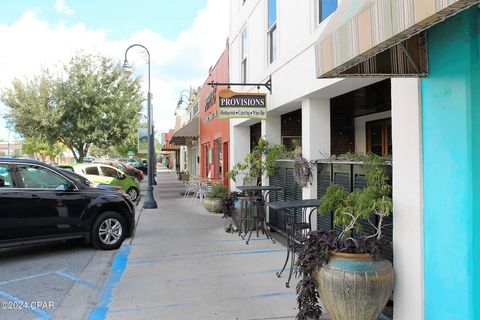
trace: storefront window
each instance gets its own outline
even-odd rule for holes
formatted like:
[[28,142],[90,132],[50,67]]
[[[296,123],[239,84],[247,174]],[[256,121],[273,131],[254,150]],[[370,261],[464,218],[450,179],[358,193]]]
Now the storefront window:
[[367,137],[367,151],[380,156],[387,156],[392,155],[392,148],[391,125],[391,118],[379,120],[366,123]]

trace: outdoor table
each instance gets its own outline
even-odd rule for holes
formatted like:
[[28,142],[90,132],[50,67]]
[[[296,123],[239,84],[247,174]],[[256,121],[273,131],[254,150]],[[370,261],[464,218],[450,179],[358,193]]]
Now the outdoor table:
[[[282,187],[274,186],[239,186],[238,189],[245,192],[247,195],[252,194],[248,199],[243,199],[242,201],[250,202],[250,207],[247,202],[247,204],[245,207],[245,216],[243,216],[243,205],[242,207],[240,219],[240,227],[245,219],[253,220],[255,224],[255,228],[257,232],[257,238],[258,236],[258,222],[260,221],[261,228],[267,237],[267,238],[271,239],[274,244],[276,242],[271,235],[266,225],[265,216],[260,217],[257,212],[257,217],[253,216],[253,212],[248,209],[253,206],[264,205],[266,199],[268,195],[271,191],[278,191],[282,189]],[[258,201],[252,196],[259,191],[262,193],[262,201]],[[252,229],[246,242],[247,246],[253,232],[253,229]],[[245,235],[242,236],[243,240],[248,231],[245,222]],[[241,236],[241,227],[239,229],[239,233]]]
[[[311,214],[316,210],[320,203],[319,199],[306,199],[302,200],[282,201],[269,202],[265,203],[269,208],[276,210],[285,210],[287,219],[286,220],[287,256],[283,267],[281,271],[275,274],[280,278],[288,263],[289,258],[291,254],[291,266],[288,279],[286,283],[286,287],[289,287],[289,285],[295,264],[295,246],[297,243],[301,244],[301,242],[296,240],[295,238],[296,231],[302,231],[311,229]],[[302,209],[301,222],[296,222],[297,214],[295,209]],[[306,212],[308,208],[312,208],[307,219]],[[292,209],[290,213],[288,209]]]

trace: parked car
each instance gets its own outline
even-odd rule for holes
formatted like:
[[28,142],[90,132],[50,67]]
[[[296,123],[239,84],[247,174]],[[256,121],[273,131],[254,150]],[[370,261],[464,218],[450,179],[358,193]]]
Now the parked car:
[[144,175],[143,172],[135,168],[131,165],[128,164],[121,161],[109,159],[97,159],[92,162],[94,163],[98,163],[107,164],[116,168],[122,171],[128,175],[135,177],[138,181],[142,181],[144,179]]
[[133,177],[128,175],[112,166],[98,163],[76,163],[78,164],[59,165],[59,168],[70,170],[85,177],[89,180],[96,183],[101,183],[113,185],[121,187],[124,192],[128,195],[130,200],[133,201],[137,200],[140,190],[140,186],[137,180]]
[[96,248],[105,250],[118,249],[125,238],[132,235],[135,224],[135,211],[133,203],[124,194],[91,187],[77,182],[60,170],[39,161],[18,159],[0,158],[0,247],[8,247],[43,243],[81,238],[90,243]]
[[133,166],[137,169],[141,171],[145,174],[148,174],[148,165],[145,163],[139,160],[135,159],[130,159],[129,158],[128,163]]
[[72,179],[77,183],[81,184],[95,188],[122,193],[124,193],[122,187],[114,185],[102,183],[96,183],[89,180],[83,176],[72,171],[67,169],[61,169],[64,174],[65,174]]

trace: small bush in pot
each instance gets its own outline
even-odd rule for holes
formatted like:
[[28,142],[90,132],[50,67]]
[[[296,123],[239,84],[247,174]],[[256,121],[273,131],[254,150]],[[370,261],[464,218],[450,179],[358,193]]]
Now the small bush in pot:
[[224,200],[228,194],[228,188],[222,184],[214,184],[211,190],[207,193],[206,193],[205,197],[202,202],[204,207],[210,212],[221,213],[223,210],[224,204]]
[[[380,166],[382,162],[381,158],[373,155],[364,160],[367,184],[366,188],[347,192],[340,186],[331,184],[320,201],[319,214],[334,214],[334,225],[338,231],[312,231],[305,240],[306,247],[297,260],[296,274],[301,277],[297,286],[298,320],[319,319],[323,311],[318,302],[319,297],[333,320],[368,320],[377,319],[393,290],[393,268],[390,261],[382,259],[382,252],[391,245],[381,234],[385,217],[390,215],[392,211],[391,187],[388,183],[389,178]],[[379,275],[380,281],[367,289],[366,283],[371,283],[370,275]],[[372,234],[368,234],[361,225],[371,225]]]

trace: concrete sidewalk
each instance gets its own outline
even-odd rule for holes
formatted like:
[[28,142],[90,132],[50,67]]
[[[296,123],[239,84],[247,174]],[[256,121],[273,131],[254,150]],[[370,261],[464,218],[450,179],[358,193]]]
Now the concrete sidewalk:
[[90,319],[160,319],[164,320],[213,319],[250,319],[294,319],[296,312],[296,301],[295,288],[297,281],[293,278],[290,289],[284,286],[288,272],[280,279],[274,275],[282,267],[287,249],[280,244],[274,244],[263,236],[259,238],[253,237],[248,247],[237,234],[225,233],[224,227],[227,220],[216,214],[209,214],[197,200],[185,199],[179,194],[185,189],[173,173],[164,170],[158,174],[155,194],[159,209],[139,211],[140,217],[135,236],[130,246],[127,241],[119,251],[113,264],[110,279],[103,291],[100,303],[90,316]]

